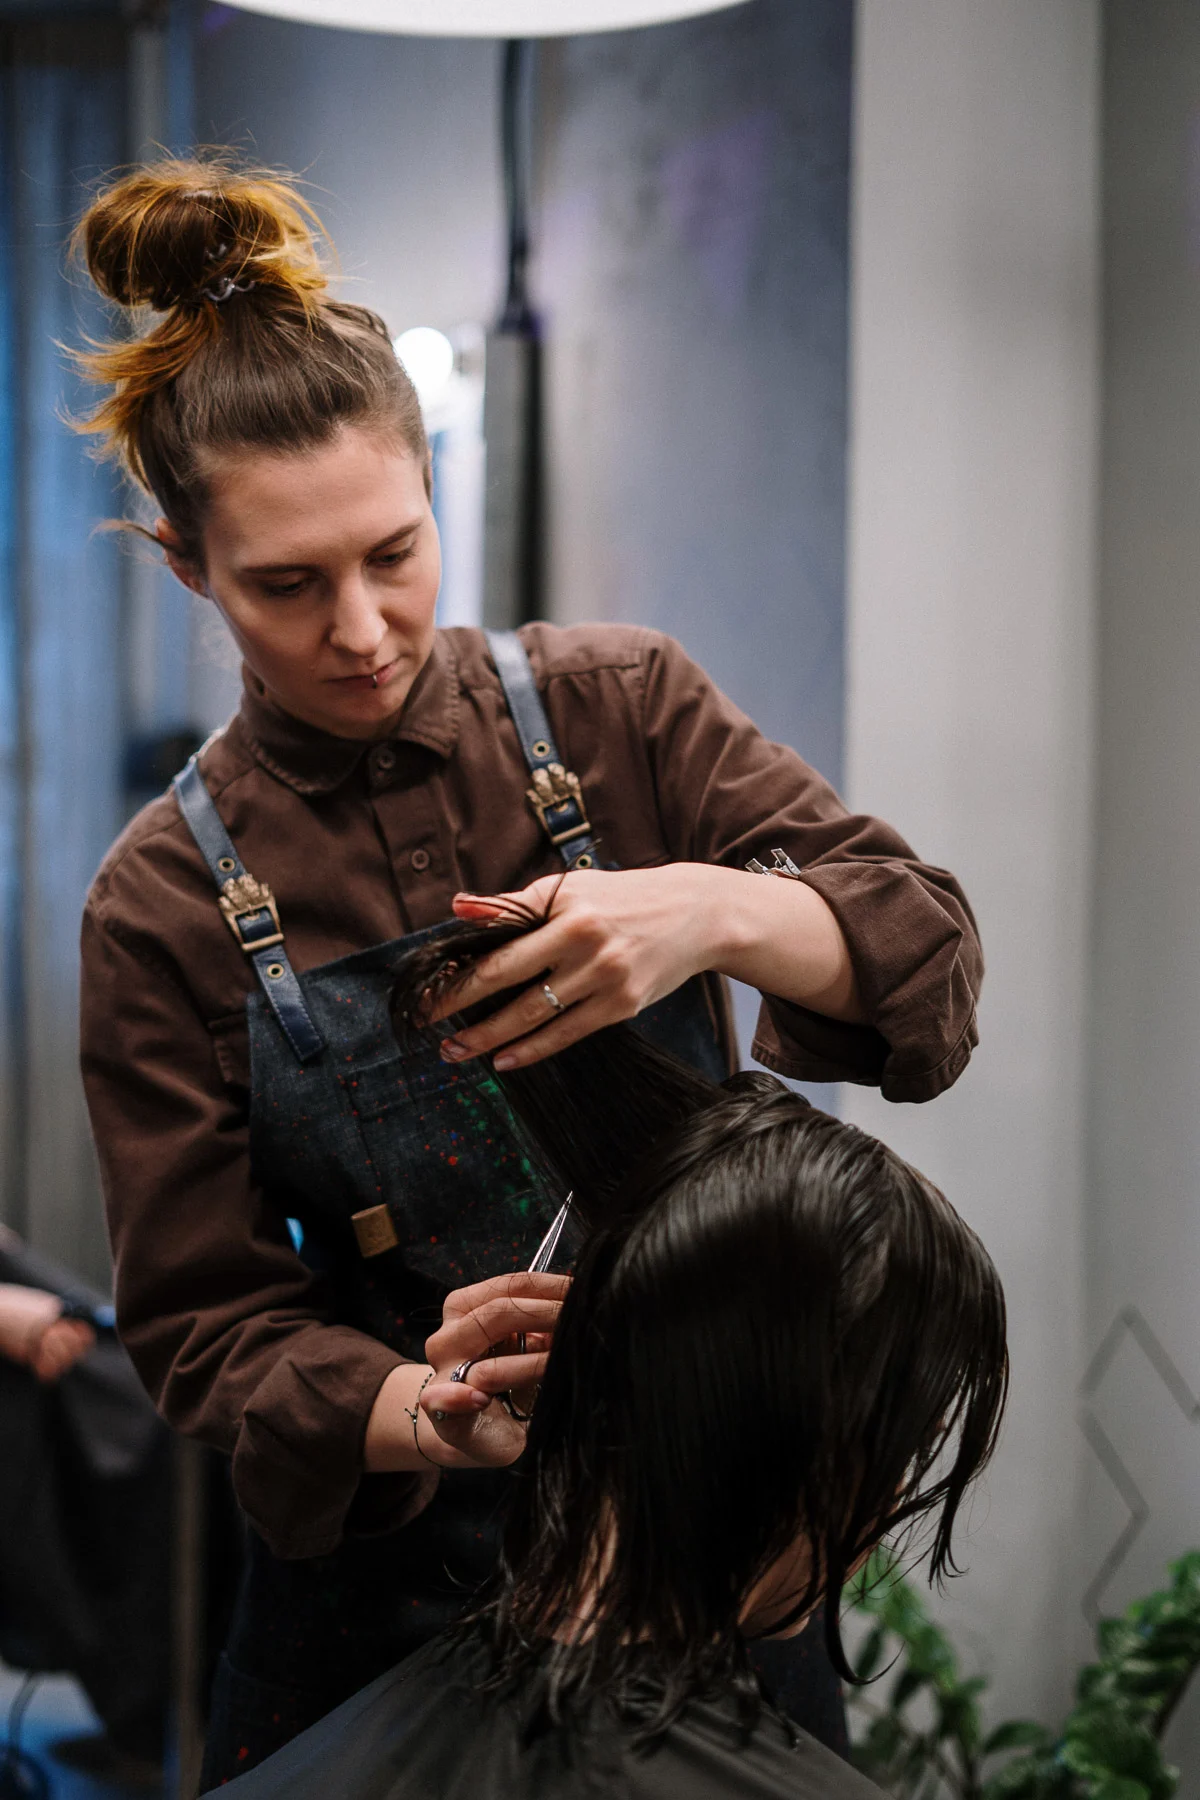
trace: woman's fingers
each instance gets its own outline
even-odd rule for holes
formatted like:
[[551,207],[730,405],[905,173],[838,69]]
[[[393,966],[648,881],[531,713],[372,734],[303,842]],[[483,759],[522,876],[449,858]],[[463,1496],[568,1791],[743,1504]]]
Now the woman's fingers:
[[479,1002],[507,989],[522,987],[561,960],[568,943],[567,933],[559,920],[553,921],[481,957],[477,963],[434,995],[427,1014],[429,1022],[435,1022],[454,1013],[467,1010]]
[[95,1334],[84,1321],[60,1319],[52,1323],[43,1334],[31,1361],[32,1372],[43,1382],[53,1382],[61,1378],[95,1345]]
[[0,1284],[0,1354],[33,1368],[42,1341],[47,1331],[59,1320],[62,1310],[62,1301],[57,1295],[15,1284]]
[[499,1351],[495,1354],[472,1360],[461,1381],[450,1383],[456,1387],[469,1386],[480,1392],[490,1395],[506,1392],[514,1388],[534,1385],[543,1378],[548,1358],[545,1353]]
[[598,995],[589,998],[530,1034],[504,1046],[493,1058],[493,1065],[500,1074],[526,1067],[552,1056],[596,1031],[629,1015],[614,1009],[610,1002]]
[[527,1299],[515,1301],[499,1298],[473,1309],[465,1316],[447,1321],[426,1341],[425,1351],[427,1359],[439,1372],[457,1367],[460,1363],[486,1357],[492,1349],[523,1332],[553,1332],[561,1307],[560,1301]]
[[507,1298],[515,1304],[527,1299],[562,1303],[570,1286],[570,1276],[517,1270],[453,1290],[447,1295],[443,1304],[443,1324],[465,1316],[477,1308],[497,1298]]
[[444,1420],[473,1419],[491,1403],[492,1395],[466,1382],[456,1384],[447,1376],[432,1381],[421,1395],[420,1405],[432,1420],[439,1423]]
[[[495,1395],[519,1390],[518,1410],[528,1412],[545,1366],[559,1312],[570,1283],[569,1277],[516,1272],[452,1292],[445,1301],[443,1324],[426,1342],[426,1356],[436,1372],[420,1396],[421,1409],[444,1442],[482,1466],[501,1466],[516,1459],[524,1445],[524,1426],[494,1402]],[[462,1367],[463,1380],[450,1379]]]
[[481,1412],[496,1395],[517,1390],[533,1390],[544,1375],[547,1360],[546,1355],[520,1355],[487,1357],[473,1363],[460,1383],[441,1376],[428,1385],[421,1397],[421,1405],[436,1423],[439,1412],[448,1418],[470,1418]]
[[[443,1061],[458,1062],[508,1046],[515,1040],[524,1038],[558,1018],[588,995],[586,977],[539,968],[538,973],[545,975],[545,981],[535,980],[511,1002],[477,1025],[462,1029],[442,1041],[439,1051]],[[558,1004],[551,1002],[550,993]]]

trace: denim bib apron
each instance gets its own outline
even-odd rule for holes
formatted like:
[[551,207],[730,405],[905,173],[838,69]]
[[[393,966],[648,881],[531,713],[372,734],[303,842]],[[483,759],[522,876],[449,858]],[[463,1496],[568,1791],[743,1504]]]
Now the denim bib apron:
[[[296,975],[287,957],[282,924],[270,891],[244,869],[193,760],[175,783],[178,802],[220,889],[220,908],[255,970],[260,988],[247,1001],[251,1073],[250,1140],[255,1179],[303,1233],[302,1256],[328,1281],[339,1319],[419,1361],[450,1289],[527,1265],[562,1200],[529,1152],[524,1133],[487,1062],[445,1065],[428,1033],[396,1041],[388,999],[400,959],[443,927],[409,935]],[[443,1472],[435,1498],[413,1522],[387,1535],[349,1537],[329,1556],[283,1561],[250,1531],[243,1587],[215,1688],[202,1783],[204,1791],[248,1769],[430,1638],[457,1616],[495,1567],[507,1475],[504,1471]],[[523,649],[514,634],[493,633],[488,640],[533,780],[530,799],[569,870],[598,865],[578,781],[561,764]],[[640,1029],[718,1081],[727,1071],[702,983],[696,978],[638,1017]],[[820,1657],[820,1679],[802,1684],[834,1721],[817,1735],[837,1739],[840,1705],[834,1671]],[[787,1694],[810,1730],[822,1724],[810,1706]]]

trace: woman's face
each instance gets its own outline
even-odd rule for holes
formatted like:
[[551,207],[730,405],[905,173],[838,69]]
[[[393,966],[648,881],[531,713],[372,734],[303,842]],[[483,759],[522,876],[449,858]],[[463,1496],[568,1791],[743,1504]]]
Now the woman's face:
[[296,717],[338,736],[367,739],[386,734],[431,650],[441,567],[438,535],[419,462],[403,446],[364,428],[345,427],[327,444],[303,452],[273,453],[251,450],[223,456],[210,474],[203,571],[179,559],[177,539],[164,520],[157,531],[174,572],[193,590],[214,599],[248,664],[280,707]]

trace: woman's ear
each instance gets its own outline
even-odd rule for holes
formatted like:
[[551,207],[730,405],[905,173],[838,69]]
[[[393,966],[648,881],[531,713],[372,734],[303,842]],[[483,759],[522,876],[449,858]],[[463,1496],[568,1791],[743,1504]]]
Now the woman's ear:
[[178,533],[164,517],[155,521],[154,534],[163,551],[166,560],[172,572],[181,583],[202,598],[211,598],[206,578],[201,567],[184,553],[183,542]]

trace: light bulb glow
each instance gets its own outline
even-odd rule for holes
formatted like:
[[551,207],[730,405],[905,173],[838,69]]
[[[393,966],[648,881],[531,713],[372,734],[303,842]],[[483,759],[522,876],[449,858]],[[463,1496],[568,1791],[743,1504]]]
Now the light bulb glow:
[[364,30],[444,37],[541,37],[639,27],[707,13],[742,4],[746,0],[232,0],[239,8],[314,24]]
[[454,373],[455,349],[446,334],[432,327],[419,326],[408,329],[395,339],[393,347],[398,358],[412,381],[423,409],[435,404],[441,398]]

